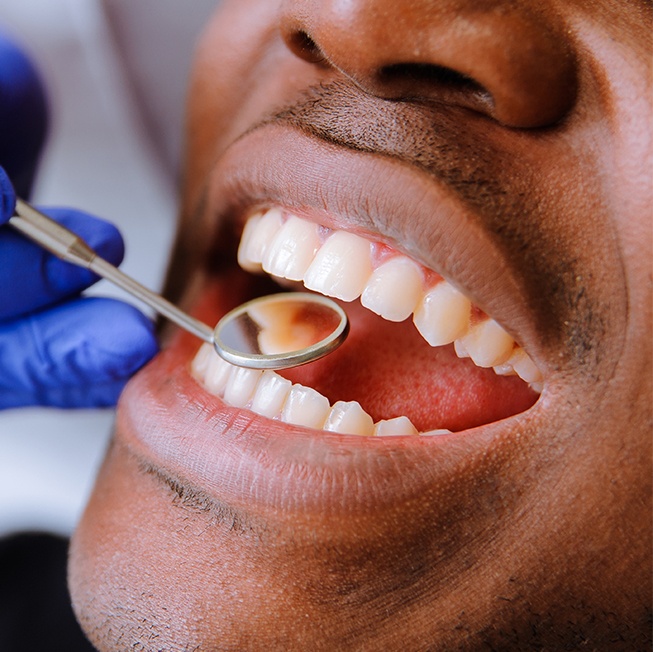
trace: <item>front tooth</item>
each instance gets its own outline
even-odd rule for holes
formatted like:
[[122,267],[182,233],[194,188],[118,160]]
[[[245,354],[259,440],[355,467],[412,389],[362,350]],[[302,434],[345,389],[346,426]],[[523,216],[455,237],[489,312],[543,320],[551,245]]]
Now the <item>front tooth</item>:
[[413,318],[415,325],[426,341],[433,347],[449,344],[468,331],[471,312],[471,302],[446,281],[442,281],[428,291],[418,305]]
[[361,297],[361,304],[389,321],[402,321],[411,315],[422,295],[423,278],[418,265],[404,256],[397,256],[376,268],[369,279]]
[[283,225],[283,214],[278,208],[271,208],[263,216],[256,215],[249,219],[245,226],[239,247],[238,256],[239,265],[247,271],[253,272],[261,270],[261,265],[267,249],[275,236]]
[[329,403],[327,398],[314,389],[297,384],[294,384],[291,388],[282,411],[281,420],[287,423],[317,429],[321,429],[329,411]]
[[245,407],[251,399],[257,384],[263,372],[257,370],[240,367],[235,367],[229,377],[224,392],[224,400],[231,405],[235,407]]
[[305,275],[304,284],[307,288],[347,301],[352,301],[359,297],[372,273],[371,252],[371,245],[367,240],[348,232],[336,231],[329,237],[316,254]]
[[217,396],[222,396],[234,367],[223,359],[216,353],[210,357],[204,378],[204,384],[209,392]]
[[337,401],[331,409],[327,417],[323,427],[324,430],[344,434],[349,434],[365,436],[373,435],[374,431],[374,423],[370,415],[365,412],[357,401],[348,402],[342,401]]
[[408,435],[415,435],[419,433],[410,420],[406,416],[402,416],[387,420],[382,420],[375,424],[374,435],[379,436]]
[[514,341],[510,335],[495,321],[491,319],[487,319],[473,326],[466,335],[461,338],[461,343],[465,351],[476,365],[482,367],[490,367],[500,365],[507,361],[513,351]]
[[273,275],[292,280],[299,281],[303,279],[306,272],[320,246],[319,227],[314,223],[300,219],[295,216],[290,216],[278,232],[268,247],[263,257],[262,264],[264,270]]
[[280,415],[291,388],[291,382],[272,371],[265,371],[259,381],[252,399],[252,411],[269,418],[273,418]]

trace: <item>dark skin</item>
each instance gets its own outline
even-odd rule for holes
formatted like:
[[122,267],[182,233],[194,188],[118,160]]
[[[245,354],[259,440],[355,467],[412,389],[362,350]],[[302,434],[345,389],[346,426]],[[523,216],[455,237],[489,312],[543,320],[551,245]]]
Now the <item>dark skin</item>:
[[647,649],[650,645],[651,543],[651,394],[650,143],[651,7],[645,2],[493,2],[230,0],[219,9],[200,42],[190,89],[187,158],[180,229],[168,283],[169,296],[209,322],[254,292],[252,282],[230,266],[234,254],[226,243],[254,206],[281,205],[315,220],[392,246],[456,283],[474,303],[505,326],[533,357],[545,378],[542,397],[524,413],[443,439],[357,438],[288,427],[207,396],[185,371],[198,346],[189,336],[170,335],[166,351],[131,382],[119,406],[116,434],[72,547],[70,582],[76,613],[98,649],[259,650]]

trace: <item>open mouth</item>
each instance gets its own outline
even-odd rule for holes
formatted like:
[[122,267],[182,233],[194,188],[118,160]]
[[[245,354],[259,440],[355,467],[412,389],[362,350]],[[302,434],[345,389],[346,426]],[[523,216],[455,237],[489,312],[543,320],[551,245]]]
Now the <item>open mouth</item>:
[[144,464],[232,509],[251,514],[267,509],[306,513],[360,514],[384,504],[403,510],[404,502],[450,479],[495,472],[515,451],[516,437],[523,447],[546,406],[556,374],[542,339],[541,323],[526,282],[530,269],[495,237],[477,209],[464,203],[447,185],[405,163],[340,147],[283,125],[264,125],[233,141],[219,157],[187,206],[170,274],[169,296],[206,323],[214,323],[242,302],[286,288],[335,295],[349,316],[349,338],[335,352],[303,366],[272,373],[233,367],[190,335],[177,330],[157,357],[129,382],[117,408],[116,441]]
[[262,416],[288,424],[342,434],[373,436],[439,435],[464,430],[510,417],[534,405],[542,388],[542,374],[522,346],[495,321],[443,277],[390,246],[347,231],[322,225],[274,205],[248,212],[238,250],[238,263],[244,272],[269,275],[284,287],[301,287],[345,302],[352,329],[347,343],[324,359],[284,372],[260,371],[236,367],[219,358],[208,344],[202,346],[192,362],[191,373],[206,391],[233,407],[247,409]]

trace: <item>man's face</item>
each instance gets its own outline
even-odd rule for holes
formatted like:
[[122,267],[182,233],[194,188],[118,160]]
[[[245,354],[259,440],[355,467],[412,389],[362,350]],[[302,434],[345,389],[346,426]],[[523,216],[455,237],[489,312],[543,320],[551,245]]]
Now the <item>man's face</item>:
[[225,369],[190,336],[175,333],[163,353],[131,382],[119,405],[116,435],[72,547],[71,586],[76,612],[99,649],[367,649],[644,649],[649,641],[650,553],[651,287],[650,6],[645,2],[421,0],[229,0],[219,9],[200,42],[190,90],[183,214],[169,280],[169,295],[208,324],[250,297],[280,289],[270,276],[288,276],[290,291],[302,285],[343,298],[353,328],[345,346],[321,361],[279,375]]

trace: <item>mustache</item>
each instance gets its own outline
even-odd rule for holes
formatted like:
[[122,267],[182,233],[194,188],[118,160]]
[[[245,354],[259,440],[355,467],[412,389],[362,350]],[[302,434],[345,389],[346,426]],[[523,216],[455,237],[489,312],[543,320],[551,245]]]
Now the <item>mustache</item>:
[[367,94],[352,83],[347,83],[339,80],[310,87],[291,105],[278,110],[258,124],[287,124],[326,142],[356,151],[385,156],[423,170],[453,190],[465,201],[484,213],[497,214],[499,205],[510,193],[496,174],[492,161],[496,161],[498,154],[488,143],[481,143],[461,127],[460,112],[470,110],[434,102],[383,99]]

